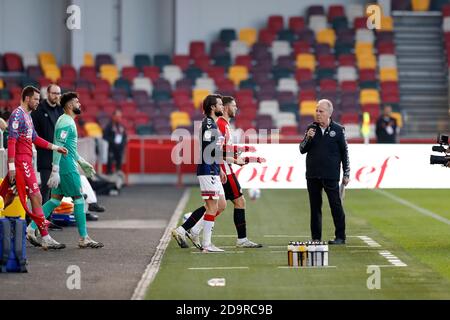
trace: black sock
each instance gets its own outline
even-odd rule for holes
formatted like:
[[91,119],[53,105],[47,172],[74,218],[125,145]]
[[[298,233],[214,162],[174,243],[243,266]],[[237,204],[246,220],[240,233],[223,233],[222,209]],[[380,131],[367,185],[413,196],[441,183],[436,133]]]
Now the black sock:
[[235,208],[233,218],[234,216],[234,223],[238,234],[238,238],[241,239],[246,237],[246,228],[245,213],[245,209],[239,209]]
[[194,211],[191,215],[185,222],[182,226],[185,230],[190,230],[202,217],[206,211],[206,208],[203,206]]

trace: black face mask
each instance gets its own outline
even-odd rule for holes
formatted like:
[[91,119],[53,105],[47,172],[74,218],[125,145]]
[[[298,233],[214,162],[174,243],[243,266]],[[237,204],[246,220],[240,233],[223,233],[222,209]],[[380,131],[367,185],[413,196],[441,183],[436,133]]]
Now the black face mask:
[[81,113],[81,109],[79,108],[75,109],[73,109],[73,111],[76,115],[80,115]]

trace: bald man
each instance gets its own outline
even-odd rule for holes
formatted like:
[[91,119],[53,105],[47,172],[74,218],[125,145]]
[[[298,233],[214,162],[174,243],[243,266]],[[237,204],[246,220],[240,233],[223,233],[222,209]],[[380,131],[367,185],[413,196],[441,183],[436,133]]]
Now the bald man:
[[344,127],[337,123],[332,121],[333,105],[329,100],[324,99],[317,102],[316,110],[316,121],[309,125],[306,132],[303,140],[300,145],[300,150],[301,154],[307,153],[306,160],[306,177],[310,203],[311,217],[310,227],[313,241],[322,241],[322,190],[326,191],[335,227],[335,239],[328,242],[330,244],[345,244],[346,237],[345,228],[345,214],[343,209],[339,191],[340,169],[342,163],[343,175],[342,183],[345,187],[349,183],[350,170],[348,150],[345,134]]

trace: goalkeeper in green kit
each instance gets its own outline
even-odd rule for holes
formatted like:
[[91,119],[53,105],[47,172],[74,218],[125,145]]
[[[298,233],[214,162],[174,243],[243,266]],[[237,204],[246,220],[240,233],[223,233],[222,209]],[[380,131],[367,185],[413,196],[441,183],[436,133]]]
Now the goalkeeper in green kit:
[[[56,123],[55,128],[54,142],[68,149],[68,156],[62,157],[54,151],[53,156],[52,172],[47,184],[51,190],[51,199],[43,205],[43,211],[47,218],[60,204],[64,196],[68,197],[72,197],[74,204],[74,214],[76,221],[80,238],[78,245],[81,248],[100,248],[105,246],[101,243],[93,240],[87,235],[86,219],[84,207],[85,203],[82,192],[80,176],[77,165],[78,163],[88,178],[91,178],[95,173],[94,167],[81,157],[79,155],[77,151],[77,143],[78,137],[77,130],[74,118],[81,113],[81,106],[77,94],[73,92],[69,92],[62,95],[60,103],[64,110],[64,114],[59,117]],[[32,244],[38,246],[40,244],[35,235],[36,227],[34,223],[29,225],[27,232],[28,238]]]

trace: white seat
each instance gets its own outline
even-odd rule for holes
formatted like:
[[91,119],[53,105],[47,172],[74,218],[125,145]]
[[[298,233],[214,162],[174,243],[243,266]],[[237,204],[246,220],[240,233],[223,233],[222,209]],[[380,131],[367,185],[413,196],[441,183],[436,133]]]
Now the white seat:
[[323,15],[311,15],[309,19],[309,21],[308,25],[309,29],[313,30],[316,34],[320,31],[327,28],[327,17]]
[[445,17],[443,20],[443,28],[444,32],[450,32],[450,17]]
[[290,112],[281,112],[273,116],[273,118],[275,122],[277,128],[280,128],[284,126],[296,126],[297,124],[297,122],[295,114]]
[[338,82],[349,81],[356,81],[358,78],[356,70],[356,68],[351,66],[342,66],[337,68],[337,76]]
[[353,138],[358,138],[361,136],[360,131],[360,126],[359,124],[347,123],[348,124],[344,124],[345,130],[345,134],[348,139]]
[[214,80],[210,78],[206,77],[196,78],[194,89],[206,89],[210,91],[211,92],[215,92],[216,88],[216,86]]
[[356,42],[368,43],[372,43],[373,44],[375,40],[375,38],[374,34],[372,30],[363,29],[359,29],[356,31],[356,35],[355,38]]
[[146,91],[150,96],[152,94],[153,86],[150,79],[148,78],[142,77],[138,77],[133,80],[133,84],[132,89],[135,90],[142,90]]
[[250,53],[250,49],[248,45],[245,42],[237,40],[233,40],[230,44],[230,49],[229,49],[231,57],[234,60],[237,56],[242,55],[247,55]]
[[396,56],[391,54],[383,54],[379,55],[379,64],[380,68],[397,68],[397,63]]
[[292,50],[291,47],[290,43],[287,41],[281,40],[277,40],[272,42],[272,57],[274,61],[277,61],[278,57],[282,56],[286,56],[290,55]]
[[258,114],[267,115],[271,115],[273,118],[276,114],[280,113],[278,101],[274,100],[264,100],[260,102],[259,107]]
[[353,25],[355,18],[365,16],[364,12],[364,8],[363,5],[359,4],[349,4],[346,8],[346,14],[348,21],[351,25]]
[[128,67],[133,66],[133,62],[130,56],[131,55],[129,55],[125,53],[116,53],[115,56],[115,63],[119,71],[123,69],[123,67]]
[[295,93],[293,94],[297,94],[299,89],[298,84],[296,80],[291,78],[281,78],[280,80],[279,78],[277,89],[279,91],[289,91]]
[[22,55],[23,65],[25,69],[30,66],[39,66],[38,58],[36,54],[35,53],[27,52]]
[[162,77],[170,82],[173,88],[174,87],[177,81],[183,78],[183,73],[180,67],[176,65],[167,65],[163,67]]

